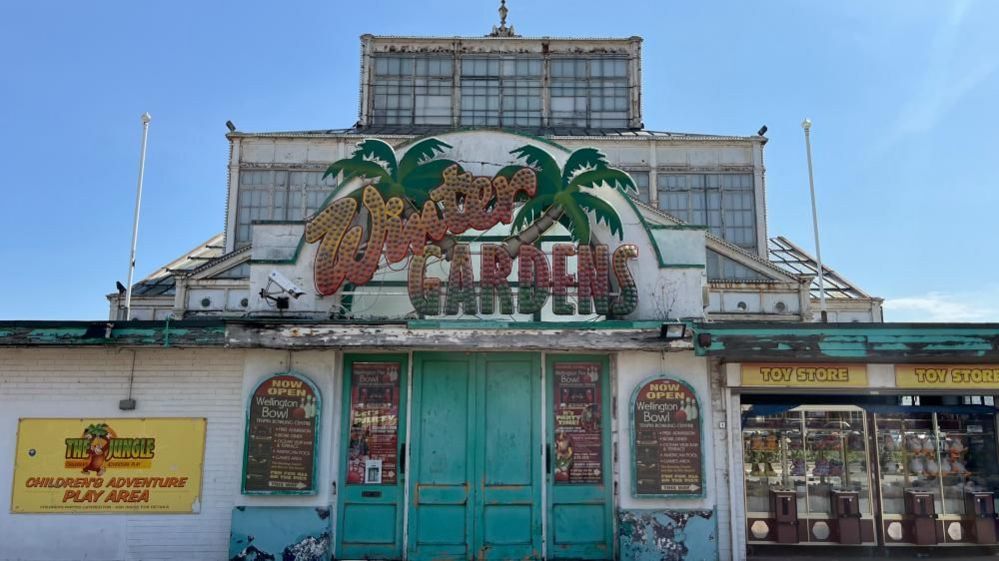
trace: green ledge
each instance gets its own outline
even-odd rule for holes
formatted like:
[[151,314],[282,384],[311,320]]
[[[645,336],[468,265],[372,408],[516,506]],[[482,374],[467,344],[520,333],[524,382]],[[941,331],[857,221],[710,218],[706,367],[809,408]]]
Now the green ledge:
[[409,329],[447,329],[510,330],[658,330],[662,327],[663,321],[631,321],[623,320],[546,322],[532,321],[471,320],[412,320],[406,323]]

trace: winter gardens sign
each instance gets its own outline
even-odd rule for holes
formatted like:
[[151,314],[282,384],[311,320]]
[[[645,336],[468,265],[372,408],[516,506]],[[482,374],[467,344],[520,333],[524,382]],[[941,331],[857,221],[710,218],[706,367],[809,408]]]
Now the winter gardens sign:
[[[392,146],[373,138],[360,143],[351,157],[330,164],[325,175],[345,174],[333,197],[353,179],[361,179],[362,187],[334,200],[306,223],[305,242],[318,245],[314,266],[314,284],[319,295],[333,295],[348,283],[357,287],[369,283],[380,266],[399,263],[410,257],[407,282],[410,301],[420,316],[537,313],[551,300],[554,315],[594,314],[623,317],[637,307],[637,287],[627,263],[638,256],[638,246],[624,243],[611,252],[607,245],[592,243],[590,217],[606,224],[611,233],[623,238],[622,221],[612,206],[591,192],[604,184],[625,193],[637,189],[627,173],[610,167],[603,154],[590,147],[571,152],[563,168],[543,149],[526,144],[510,152],[525,165],[507,165],[491,177],[473,176],[454,161],[438,157],[451,146],[433,137],[413,144],[399,160]],[[484,232],[499,224],[512,224],[510,234],[499,243],[481,243],[478,271],[474,270],[471,247],[456,237],[470,231]],[[549,256],[535,245],[557,223],[565,227],[574,243],[556,243]],[[450,262],[446,280],[427,275],[427,266],[430,259]],[[569,257],[576,257],[576,275],[568,272]],[[516,292],[509,278],[517,261]],[[569,301],[569,288],[575,288],[575,305]]]

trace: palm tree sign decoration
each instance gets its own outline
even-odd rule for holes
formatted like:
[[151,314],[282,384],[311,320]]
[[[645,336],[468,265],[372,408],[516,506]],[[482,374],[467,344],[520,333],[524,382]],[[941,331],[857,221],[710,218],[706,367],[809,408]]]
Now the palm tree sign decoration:
[[[520,259],[519,313],[537,312],[548,298],[549,284],[554,290],[553,311],[564,314],[575,313],[563,295],[572,278],[564,273],[564,258],[578,254],[579,268],[578,299],[579,313],[626,315],[637,306],[637,292],[626,262],[638,256],[636,245],[621,244],[613,255],[613,271],[620,289],[617,301],[609,302],[607,277],[610,258],[606,246],[593,244],[589,215],[606,224],[611,234],[623,239],[623,226],[615,208],[589,191],[606,184],[622,193],[637,192],[634,182],[626,172],[610,167],[604,155],[594,148],[581,148],[570,154],[563,169],[545,150],[527,144],[510,152],[525,164],[507,165],[493,177],[476,177],[464,171],[457,162],[439,157],[451,146],[437,138],[427,138],[412,145],[400,160],[390,145],[374,138],[361,142],[350,157],[330,164],[324,177],[345,174],[322,208],[306,225],[306,242],[318,244],[314,273],[316,288],[320,295],[335,294],[346,281],[358,286],[370,281],[384,257],[390,265],[412,255],[409,286],[411,299],[420,315],[440,314],[440,280],[422,278],[428,257],[445,258],[451,262],[445,309],[448,314],[479,312],[472,280],[470,249],[453,238],[468,230],[484,231],[499,223],[512,224],[511,233],[500,245],[482,244],[483,272],[480,282],[481,313],[494,313],[493,296],[499,298],[500,313],[513,314],[511,290],[506,285],[513,259]],[[555,223],[563,225],[579,248],[558,243],[553,250],[556,262],[552,279],[544,255],[534,246]],[[352,179],[360,177],[364,186],[340,198],[335,198]],[[514,215],[515,203],[522,203]]]

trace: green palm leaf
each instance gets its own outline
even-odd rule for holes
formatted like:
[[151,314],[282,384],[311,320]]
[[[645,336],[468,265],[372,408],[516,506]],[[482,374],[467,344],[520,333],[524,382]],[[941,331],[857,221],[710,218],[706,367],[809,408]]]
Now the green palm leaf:
[[434,160],[418,166],[405,175],[401,181],[405,187],[407,192],[411,192],[419,193],[419,196],[412,198],[417,207],[421,207],[423,203],[429,197],[429,192],[443,183],[442,175],[445,170],[456,163],[450,160],[443,159],[439,160]]
[[621,170],[612,168],[599,169],[583,172],[573,178],[569,185],[570,189],[579,187],[592,188],[599,186],[605,183],[618,190],[624,193],[632,193],[637,195],[638,191],[632,179],[628,174]]
[[389,190],[389,184],[393,182],[387,171],[381,166],[371,161],[365,161],[350,159],[344,159],[333,163],[329,166],[323,176],[324,179],[329,176],[335,176],[341,172],[344,172],[344,178],[330,193],[328,200],[334,196],[349,184],[351,179],[358,177],[372,179],[378,179],[379,183],[375,186],[381,192]]
[[513,164],[514,165],[508,165],[500,169],[495,175],[497,177],[503,177],[509,180],[519,171],[525,168],[525,166]]
[[518,232],[541,216],[554,201],[554,195],[544,195],[536,196],[520,207],[515,216],[511,228],[511,232]]
[[399,163],[398,177],[401,182],[405,182],[408,176],[415,170],[419,168],[421,163],[426,163],[452,146],[436,138],[427,138],[411,146],[403,156]]
[[597,169],[606,169],[609,165],[604,154],[595,148],[581,148],[573,152],[569,157],[563,170],[562,177],[563,183],[568,184],[573,177],[588,170]]
[[570,233],[576,242],[582,244],[588,244],[590,240],[590,232],[589,219],[585,212],[576,201],[570,192],[564,191],[555,196],[555,203],[560,205],[564,212],[564,216],[568,218],[571,224]]
[[361,161],[368,161],[377,160],[384,163],[383,167],[393,179],[397,178],[397,162],[394,148],[386,142],[376,139],[367,139],[358,144],[351,157],[352,160]]
[[524,159],[528,165],[537,170],[538,174],[538,185],[537,190],[538,194],[556,194],[563,186],[559,165],[548,153],[541,148],[529,145],[525,145],[511,151],[516,157]]
[[614,208],[605,201],[595,196],[582,192],[572,194],[573,198],[581,208],[594,215],[597,223],[602,221],[606,223],[612,235],[616,233],[621,240],[623,240],[623,227],[619,216]]

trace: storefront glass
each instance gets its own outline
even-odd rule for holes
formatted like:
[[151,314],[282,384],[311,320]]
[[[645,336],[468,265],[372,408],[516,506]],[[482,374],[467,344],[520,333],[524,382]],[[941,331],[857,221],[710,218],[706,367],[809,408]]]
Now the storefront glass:
[[801,406],[783,411],[773,411],[774,407],[764,408],[745,406],[744,411],[743,431],[744,461],[747,502],[747,512],[768,513],[771,490],[795,491],[798,517],[832,517],[833,491],[857,491],[860,503],[859,512],[863,515],[871,515],[871,491],[867,447],[867,428],[864,411],[854,406]]
[[932,493],[936,515],[967,515],[966,499],[969,493],[982,492],[999,492],[999,463],[997,454],[994,415],[987,413],[957,412],[924,412],[915,407],[910,411],[874,414],[881,475],[880,491],[884,514],[906,514],[905,492]]

